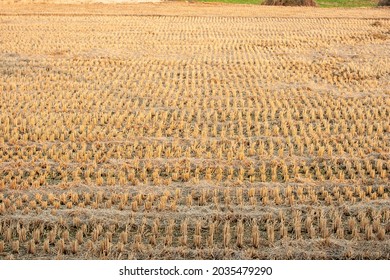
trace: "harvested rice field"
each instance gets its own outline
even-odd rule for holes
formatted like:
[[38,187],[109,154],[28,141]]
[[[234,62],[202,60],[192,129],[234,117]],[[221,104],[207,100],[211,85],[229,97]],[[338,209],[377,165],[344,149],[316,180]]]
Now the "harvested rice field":
[[174,3],[62,5],[25,3],[0,5],[0,259],[390,259],[390,9],[335,9],[270,7],[241,5]]

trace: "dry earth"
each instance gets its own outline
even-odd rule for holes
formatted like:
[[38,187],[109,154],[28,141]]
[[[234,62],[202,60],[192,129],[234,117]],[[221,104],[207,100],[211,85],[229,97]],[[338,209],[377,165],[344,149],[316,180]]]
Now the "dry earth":
[[163,2],[160,0],[3,0],[2,2],[5,4],[59,4],[83,4],[81,5],[90,4],[120,4],[147,3],[154,3]]
[[0,5],[0,258],[9,259],[274,259],[390,259],[390,14],[388,9],[333,9],[289,8],[173,3],[126,5],[62,5],[40,4]]
[[177,16],[191,16],[256,17],[272,17],[333,18],[378,18],[389,19],[390,15],[389,8],[352,8],[348,9],[338,8],[327,8],[327,9],[308,7],[279,7],[252,5],[230,5],[219,3],[197,3],[177,2],[147,3],[140,3],[136,5],[122,4],[116,4],[108,7],[107,4],[94,4],[74,5],[60,4],[62,5],[44,4],[37,4],[31,5],[27,4],[1,4],[7,2],[0,2],[0,8],[0,14],[63,14],[78,15],[82,14],[127,15],[154,15]]

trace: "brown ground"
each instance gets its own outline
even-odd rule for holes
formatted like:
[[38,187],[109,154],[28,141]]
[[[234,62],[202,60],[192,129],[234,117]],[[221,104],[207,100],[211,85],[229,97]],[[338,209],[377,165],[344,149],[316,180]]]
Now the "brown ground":
[[390,12],[384,9],[328,9],[239,6],[211,4],[162,3],[127,5],[0,5],[0,258],[9,259],[55,258],[64,259],[274,259],[390,259]]
[[177,2],[166,2],[162,3],[139,3],[134,5],[124,4],[117,4],[108,6],[105,4],[62,5],[48,4],[33,4],[35,5],[13,4],[9,5],[0,3],[0,14],[73,14],[77,15],[84,14],[101,14],[132,15],[149,15],[184,16],[222,16],[245,17],[275,17],[332,18],[390,18],[389,8],[351,8],[347,9],[339,8],[327,8],[327,9],[308,7],[277,7],[253,5],[233,5],[218,3],[199,3]]

